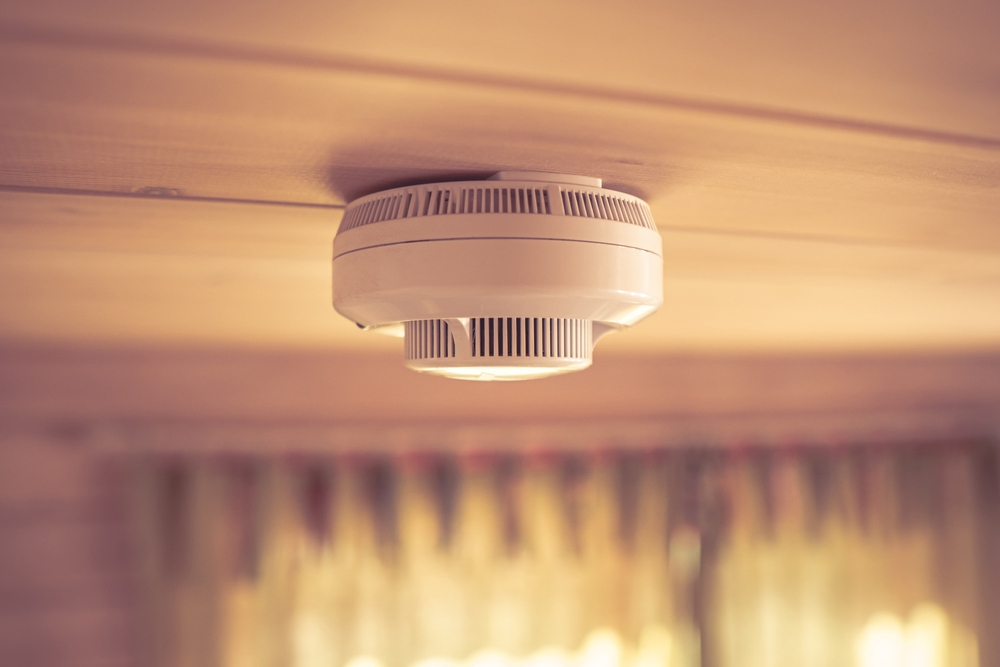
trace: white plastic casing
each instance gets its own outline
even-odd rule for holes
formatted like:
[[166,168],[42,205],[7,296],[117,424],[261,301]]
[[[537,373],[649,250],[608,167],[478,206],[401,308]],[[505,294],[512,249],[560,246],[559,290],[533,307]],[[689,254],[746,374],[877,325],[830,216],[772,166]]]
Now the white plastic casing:
[[580,369],[590,365],[592,345],[603,333],[635,324],[662,305],[662,242],[646,203],[636,197],[602,188],[600,179],[528,172],[501,172],[489,180],[440,183],[400,188],[368,195],[349,204],[334,242],[333,275],[334,308],[364,328],[380,329],[406,335],[407,365],[417,370],[470,379],[520,379]]

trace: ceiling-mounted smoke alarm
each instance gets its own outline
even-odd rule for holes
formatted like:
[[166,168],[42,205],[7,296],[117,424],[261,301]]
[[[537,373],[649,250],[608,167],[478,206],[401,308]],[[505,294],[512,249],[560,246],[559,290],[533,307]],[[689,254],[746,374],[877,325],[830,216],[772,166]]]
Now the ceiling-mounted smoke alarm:
[[606,333],[631,326],[662,305],[662,242],[647,204],[636,197],[602,188],[601,179],[532,172],[501,172],[485,181],[462,181],[397,188],[363,197],[348,204],[334,242],[333,279],[335,309],[362,327],[405,336],[406,363],[411,369],[457,378],[481,380],[509,380],[535,378],[589,367],[594,343]]

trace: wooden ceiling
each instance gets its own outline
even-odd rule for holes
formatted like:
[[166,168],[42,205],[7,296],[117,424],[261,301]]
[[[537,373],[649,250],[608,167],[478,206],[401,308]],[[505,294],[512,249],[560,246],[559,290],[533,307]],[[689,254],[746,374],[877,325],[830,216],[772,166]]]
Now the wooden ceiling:
[[0,339],[31,342],[399,351],[397,341],[360,333],[330,308],[330,245],[345,201],[385,186],[443,177],[477,177],[506,167],[586,174],[649,200],[664,237],[666,302],[662,311],[632,331],[605,340],[600,348],[630,353],[997,350],[1000,346],[1000,39],[1000,4],[993,2],[736,3],[533,3],[207,2],[9,1],[0,13]]
[[[733,445],[916,441],[1000,437],[1000,5],[996,0],[774,0],[477,2],[469,0],[3,0],[0,4],[0,546],[0,652],[10,664],[134,664],[136,631],[121,469],[106,454],[126,451],[298,453],[337,448]],[[533,169],[604,177],[606,185],[648,198],[665,240],[665,307],[650,320],[600,343],[592,370],[532,383],[459,383],[407,371],[399,341],[360,332],[330,307],[330,248],[345,201],[386,186],[440,178],[483,176],[501,169]]]

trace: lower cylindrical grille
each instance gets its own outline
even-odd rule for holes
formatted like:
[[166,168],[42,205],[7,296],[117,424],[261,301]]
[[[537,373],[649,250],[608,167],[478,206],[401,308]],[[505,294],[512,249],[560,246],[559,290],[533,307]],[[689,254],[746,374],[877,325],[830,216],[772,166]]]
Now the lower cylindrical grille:
[[439,319],[409,321],[405,323],[406,360],[427,359],[447,359],[456,357],[455,342],[448,321]]
[[520,317],[467,318],[419,320],[405,322],[406,365],[418,371],[458,378],[481,380],[512,380],[539,377],[585,368],[591,363],[594,338],[592,321],[583,319]]
[[495,317],[491,318],[472,318],[470,322],[470,338],[472,357],[550,357],[582,359],[591,357],[592,341],[592,326],[589,320],[561,318],[532,318]]

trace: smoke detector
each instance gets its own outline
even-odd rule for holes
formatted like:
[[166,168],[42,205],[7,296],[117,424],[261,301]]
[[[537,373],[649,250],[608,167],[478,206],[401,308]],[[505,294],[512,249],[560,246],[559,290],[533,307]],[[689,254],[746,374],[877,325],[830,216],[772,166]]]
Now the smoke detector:
[[636,197],[603,188],[601,179],[557,174],[504,171],[487,180],[437,183],[393,189],[365,196],[348,204],[334,242],[333,289],[335,309],[360,327],[404,337],[406,366],[418,371],[469,380],[513,380],[534,378],[587,368],[591,363],[593,346],[604,334],[632,326],[662,305],[662,242],[647,204]]

